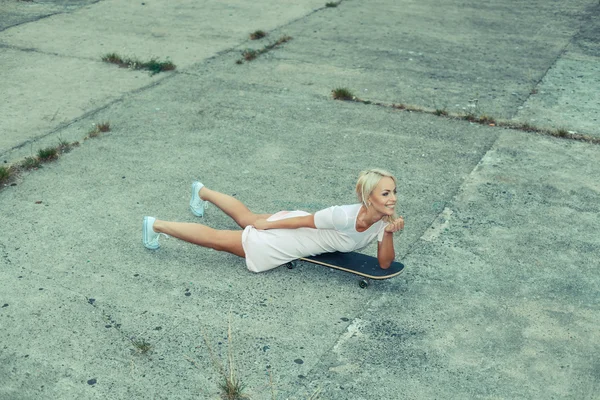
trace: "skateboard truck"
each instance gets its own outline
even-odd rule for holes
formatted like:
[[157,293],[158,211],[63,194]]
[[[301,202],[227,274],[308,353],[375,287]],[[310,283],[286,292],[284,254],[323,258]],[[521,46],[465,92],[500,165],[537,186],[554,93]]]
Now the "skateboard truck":
[[[382,269],[379,265],[377,258],[359,253],[353,252],[344,253],[340,252],[324,253],[319,255],[299,259],[299,260],[340,270],[360,276],[359,285],[362,288],[366,288],[370,285],[370,280],[379,280],[388,279],[396,276],[403,272],[404,268],[403,264],[399,262],[393,262],[388,269]],[[296,259],[285,264],[288,269],[293,269],[298,264]]]

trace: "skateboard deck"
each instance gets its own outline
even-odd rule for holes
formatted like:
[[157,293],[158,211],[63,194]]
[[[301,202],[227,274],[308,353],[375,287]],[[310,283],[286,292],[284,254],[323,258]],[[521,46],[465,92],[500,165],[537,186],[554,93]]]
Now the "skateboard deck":
[[373,279],[377,280],[388,279],[396,276],[403,272],[404,268],[403,264],[399,262],[393,262],[388,269],[382,269],[379,265],[377,258],[359,253],[355,252],[341,253],[343,252],[336,252],[332,253],[326,253],[318,255],[299,259],[299,260],[332,268],[351,273],[366,278],[360,282],[360,286],[364,287],[368,286],[368,279]]

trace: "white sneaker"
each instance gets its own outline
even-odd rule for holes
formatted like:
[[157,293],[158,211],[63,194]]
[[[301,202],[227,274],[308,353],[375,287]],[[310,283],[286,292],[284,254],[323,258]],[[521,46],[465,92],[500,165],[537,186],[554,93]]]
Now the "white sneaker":
[[204,213],[205,207],[205,202],[199,197],[199,192],[204,185],[200,182],[196,181],[192,183],[191,189],[190,210],[195,216],[202,217]]
[[160,247],[159,243],[159,239],[160,233],[154,231],[153,226],[156,219],[153,217],[145,216],[143,220],[143,228],[142,232],[143,236],[143,243],[146,248],[154,250]]

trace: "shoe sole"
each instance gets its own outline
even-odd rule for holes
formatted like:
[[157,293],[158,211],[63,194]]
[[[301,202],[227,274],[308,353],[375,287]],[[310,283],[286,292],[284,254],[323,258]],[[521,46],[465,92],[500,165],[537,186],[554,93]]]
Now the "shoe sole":
[[199,196],[197,192],[195,190],[195,183],[193,183],[191,188],[191,192],[190,209],[193,214],[198,217],[203,217],[203,212],[201,213],[196,212],[192,206],[193,202],[195,196]]
[[149,249],[154,250],[158,249],[160,247],[159,245],[153,246],[147,244],[148,240],[148,219],[145,217],[143,221],[143,243],[145,247]]

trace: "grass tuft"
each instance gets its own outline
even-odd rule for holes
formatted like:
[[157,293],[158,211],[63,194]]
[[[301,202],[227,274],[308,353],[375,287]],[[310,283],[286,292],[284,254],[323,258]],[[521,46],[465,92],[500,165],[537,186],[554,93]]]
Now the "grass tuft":
[[329,2],[324,5],[327,7],[332,8],[336,7],[341,3],[339,2]]
[[354,94],[348,89],[347,88],[343,88],[339,87],[341,88],[336,88],[332,90],[332,95],[333,99],[337,100],[341,100],[345,101],[354,100],[355,98]]
[[120,66],[125,67],[126,65],[125,61],[116,53],[111,53],[107,54],[102,57],[102,61],[119,65]]
[[436,109],[434,112],[435,115],[438,116],[448,116],[448,111],[447,111],[444,109]]
[[477,122],[481,123],[482,124],[495,124],[495,122],[496,122],[494,118],[485,114],[484,114],[479,117]]
[[0,184],[2,184],[6,182],[8,182],[12,175],[12,168],[8,167],[1,166],[0,169]]
[[103,122],[101,123],[97,123],[94,128],[89,131],[87,136],[83,139],[85,140],[90,138],[94,138],[98,137],[101,133],[109,132],[111,130],[110,126],[110,122]]
[[243,59],[236,60],[236,64],[243,64],[243,60],[250,61],[254,60],[259,56],[291,40],[292,36],[284,35],[275,42],[264,46],[263,49],[256,50],[254,49],[247,49],[242,52]]
[[556,130],[555,135],[559,137],[563,137],[563,138],[568,136],[569,134],[569,132],[564,128],[560,128]]
[[287,35],[285,35],[279,38],[274,44],[269,47],[269,49],[273,48],[289,41],[292,40],[292,37]]
[[537,130],[536,127],[526,122],[525,122],[521,124],[520,125],[520,129],[525,131],[532,132],[533,132]]
[[[40,149],[35,156],[26,157],[22,160],[12,165],[5,166],[0,167],[0,184],[4,185],[14,180],[17,175],[24,171],[41,168],[44,163],[54,161],[64,154],[69,152],[75,147],[80,145],[79,141],[69,142],[59,137],[57,146]],[[94,129],[92,129],[84,139],[97,136],[102,132],[106,132],[110,131],[110,122],[103,122],[95,125]]]
[[257,31],[251,33],[249,36],[251,40],[258,40],[263,38],[267,36],[267,33],[261,30],[257,30]]
[[54,147],[49,147],[44,149],[40,149],[37,154],[38,160],[41,162],[47,162],[52,161],[58,158],[59,153],[58,148]]
[[473,122],[477,120],[477,117],[472,112],[468,112],[462,116],[462,120],[463,119],[467,121]]
[[34,157],[27,157],[20,163],[20,167],[26,170],[35,169],[35,168],[39,168],[41,167],[41,163],[38,158]]
[[145,63],[141,63],[141,69],[145,69],[150,71],[152,76],[153,75],[166,71],[170,71],[175,70],[176,66],[171,61],[167,61],[162,62],[155,58],[152,58],[151,60]]
[[[225,367],[218,357],[216,357],[208,340],[205,334],[203,332],[203,338],[213,364],[222,378],[219,384],[220,394],[221,399],[228,400],[238,400],[249,399],[250,397],[244,393],[245,385],[237,375],[234,361],[232,329],[231,314],[231,310],[229,313],[228,329],[228,333],[227,337],[228,341],[227,360],[227,366]],[[197,367],[196,363],[192,360],[190,360],[193,365]]]
[[174,70],[176,69],[176,65],[169,61],[160,62],[157,58],[152,58],[148,61],[144,62],[134,58],[123,58],[116,53],[108,53],[102,57],[102,61],[109,63],[115,64],[122,68],[128,68],[136,70],[149,70],[152,76],[161,72]]
[[243,58],[247,61],[251,61],[255,59],[259,54],[260,53],[256,50],[250,49],[245,49],[242,54]]
[[97,129],[101,132],[106,132],[110,131],[110,123],[108,122],[105,122],[97,124]]

